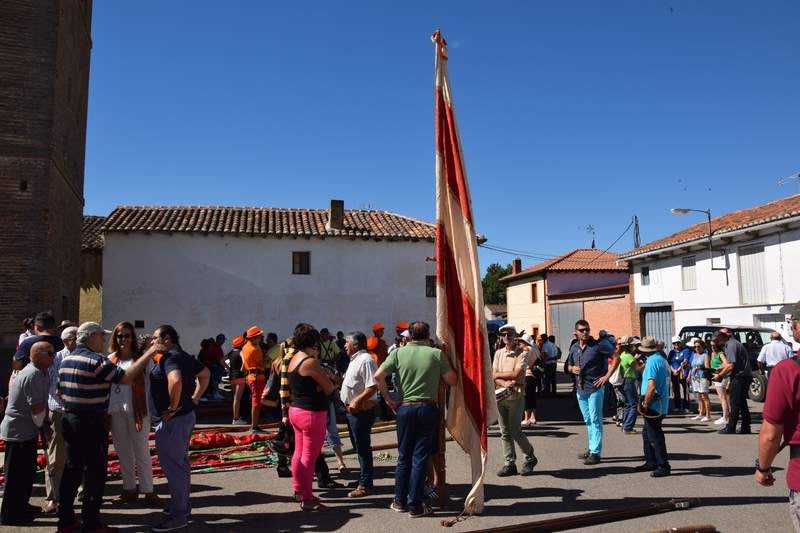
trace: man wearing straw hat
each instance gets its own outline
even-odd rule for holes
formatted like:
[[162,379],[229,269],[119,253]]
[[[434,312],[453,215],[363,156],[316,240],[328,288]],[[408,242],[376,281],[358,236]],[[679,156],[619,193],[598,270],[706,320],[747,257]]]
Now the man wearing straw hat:
[[498,332],[505,342],[505,346],[495,353],[493,361],[493,375],[496,387],[505,389],[511,393],[498,401],[498,417],[504,453],[504,465],[497,475],[503,477],[517,475],[515,443],[519,446],[526,458],[520,475],[532,475],[538,461],[534,453],[533,447],[523,433],[521,425],[524,405],[525,372],[528,365],[528,358],[529,352],[520,345],[516,330],[513,325],[503,325]]
[[662,424],[663,420],[668,412],[669,398],[670,366],[663,354],[659,349],[654,338],[646,335],[639,346],[638,351],[648,356],[642,375],[640,413],[643,417],[644,428],[642,433],[645,463],[636,468],[637,471],[651,471],[651,477],[664,477],[670,475],[671,471]]

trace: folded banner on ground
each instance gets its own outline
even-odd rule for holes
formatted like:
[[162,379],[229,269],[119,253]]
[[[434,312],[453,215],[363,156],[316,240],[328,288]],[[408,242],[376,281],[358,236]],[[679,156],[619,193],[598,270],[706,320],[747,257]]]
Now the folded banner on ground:
[[477,242],[468,183],[447,73],[447,47],[442,34],[438,30],[432,37],[435,47],[436,195],[437,234],[436,239],[437,283],[437,335],[445,343],[459,377],[457,385],[451,389],[446,426],[453,437],[471,458],[473,485],[465,500],[464,511],[470,513],[480,513],[483,508],[483,484],[487,454],[487,428],[497,420],[497,408],[494,392],[483,307],[483,296],[477,250]]

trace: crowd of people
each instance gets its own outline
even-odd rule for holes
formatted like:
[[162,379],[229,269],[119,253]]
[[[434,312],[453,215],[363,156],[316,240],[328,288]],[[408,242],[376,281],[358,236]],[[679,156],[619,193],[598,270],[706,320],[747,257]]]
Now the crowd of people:
[[[160,508],[166,504],[154,491],[148,434],[155,429],[155,448],[170,490],[164,518],[152,531],[170,531],[188,527],[191,512],[190,467],[187,454],[197,406],[204,399],[221,399],[222,373],[229,372],[234,425],[249,424],[251,433],[261,433],[261,407],[271,410],[280,428],[272,446],[278,453],[278,477],[291,477],[295,498],[304,513],[326,509],[311,490],[315,476],[321,489],[345,488],[331,477],[322,449],[326,438],[342,474],[347,470],[336,420],[343,414],[358,461],[358,475],[346,497],[362,498],[375,491],[371,431],[378,416],[396,419],[398,447],[394,497],[389,508],[416,518],[432,513],[427,501],[437,477],[431,463],[439,445],[439,384],[454,385],[457,377],[446,350],[432,341],[428,324],[397,322],[392,346],[383,339],[385,326],[375,323],[370,337],[358,331],[333,335],[301,322],[284,341],[253,324],[232,340],[232,349],[224,355],[225,335],[204,339],[197,358],[182,350],[176,328],[162,324],[148,337],[138,337],[132,323],[122,321],[109,332],[94,322],[56,327],[52,313],[39,313],[19,340],[0,437],[5,441],[5,492],[0,513],[2,525],[25,525],[39,513],[57,513],[59,531],[112,531],[101,521],[100,508],[105,491],[109,430],[120,462],[122,493],[113,501],[123,505],[140,499],[145,505]],[[720,328],[709,340],[673,338],[670,351],[653,337],[619,336],[601,330],[595,339],[587,320],[578,320],[564,362],[587,432],[587,446],[579,458],[588,466],[602,462],[604,413],[608,412],[625,435],[636,435],[640,419],[644,463],[635,469],[659,478],[672,474],[662,423],[671,410],[684,415],[695,405],[697,421],[712,422],[710,388],[715,387],[722,411],[715,421],[721,434],[751,433],[751,419],[746,400],[752,370],[748,351],[727,328]],[[532,475],[539,461],[523,428],[537,424],[537,397],[554,395],[562,349],[546,334],[524,337],[512,325],[501,326],[498,344],[491,357],[504,462],[497,476]],[[47,449],[46,500],[41,508],[30,505],[39,439]],[[777,333],[758,358],[768,372],[778,372],[793,355]],[[250,422],[242,417],[241,402],[246,390],[250,397]],[[81,486],[82,498],[80,522],[72,507]],[[761,484],[771,483],[766,469],[759,468]],[[771,420],[773,429],[780,427],[784,414]],[[771,463],[775,454],[764,453],[762,461]],[[517,470],[517,447],[524,458]]]

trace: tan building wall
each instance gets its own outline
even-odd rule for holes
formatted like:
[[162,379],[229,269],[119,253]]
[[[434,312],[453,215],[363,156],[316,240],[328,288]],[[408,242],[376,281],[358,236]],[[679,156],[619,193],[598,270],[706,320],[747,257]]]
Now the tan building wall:
[[[101,323],[102,317],[102,251],[83,251],[81,254],[81,285],[79,307],[79,323],[90,321]],[[107,324],[107,329],[110,329]]]
[[[532,334],[538,327],[538,332],[545,332],[547,328],[546,323],[546,281],[541,277],[534,277],[510,283],[506,290],[507,321],[519,331],[525,330],[526,334]],[[537,302],[533,302],[533,284],[536,285]]]

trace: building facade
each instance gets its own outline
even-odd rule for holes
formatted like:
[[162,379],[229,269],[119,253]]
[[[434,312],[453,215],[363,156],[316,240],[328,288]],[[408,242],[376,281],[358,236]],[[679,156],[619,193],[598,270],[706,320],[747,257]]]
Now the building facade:
[[583,318],[589,321],[596,336],[601,328],[618,335],[638,334],[629,286],[630,280],[628,265],[624,262],[618,263],[616,254],[592,249],[576,249],[558,257],[522,270],[519,260],[512,262],[512,274],[500,279],[507,283],[508,321],[519,330],[524,330],[529,334],[547,333],[555,336],[558,346],[569,346],[576,321]]
[[0,143],[0,197],[4,198],[0,214],[0,292],[4,304],[0,308],[0,355],[14,348],[24,318],[42,310],[51,310],[58,319],[78,320],[81,232],[83,204],[84,162],[91,38],[91,0],[6,0],[0,3]]
[[160,323],[172,323],[182,336],[183,347],[194,354],[201,340],[222,332],[230,339],[254,323],[285,338],[299,322],[341,331],[361,330],[368,334],[375,321],[387,324],[386,335],[391,338],[396,320],[423,320],[435,327],[435,263],[426,259],[433,254],[434,225],[388,212],[344,210],[340,203],[328,210],[253,208],[170,208],[120,207],[110,214],[104,226],[102,318],[107,326],[126,319],[136,325],[138,332],[150,332]]
[[778,312],[782,305],[800,300],[800,278],[796,274],[800,258],[800,194],[715,218],[710,223],[702,222],[685,230],[645,245],[621,256],[631,263],[635,302],[640,309],[640,322],[644,332],[665,339],[687,326],[706,325],[731,325],[765,327],[780,331],[786,340],[791,339],[786,316]]

